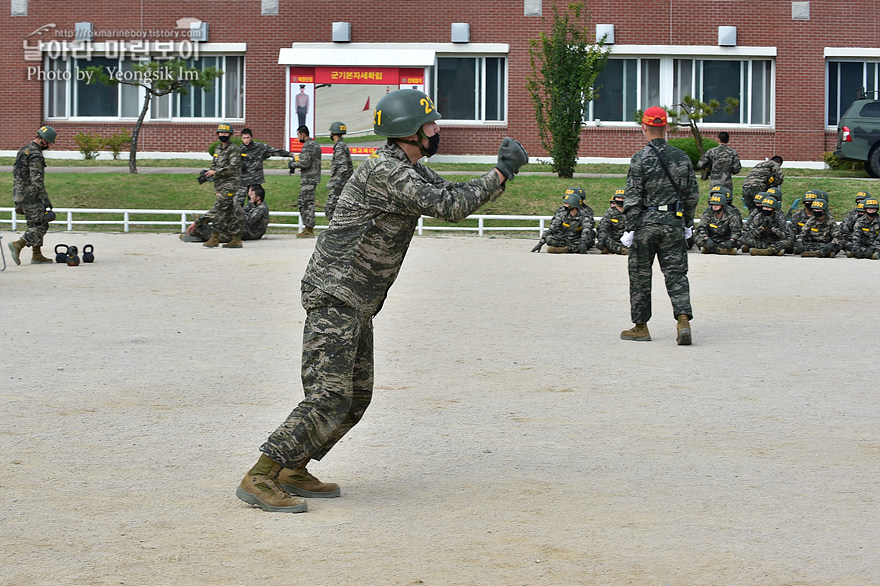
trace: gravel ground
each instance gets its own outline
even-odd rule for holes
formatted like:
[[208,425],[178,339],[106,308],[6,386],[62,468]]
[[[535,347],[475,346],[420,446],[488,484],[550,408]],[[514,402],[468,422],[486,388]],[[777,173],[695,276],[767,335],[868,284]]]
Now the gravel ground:
[[308,514],[268,514],[236,499],[233,489],[258,456],[258,446],[300,399],[299,350],[304,313],[298,302],[298,284],[314,242],[277,235],[232,251],[182,243],[174,235],[49,233],[45,245],[93,243],[97,262],[90,265],[12,265],[0,275],[0,293],[4,301],[0,386],[0,584],[500,584],[880,584],[880,407],[876,378],[878,261],[690,255],[694,346],[676,347],[673,317],[657,270],[651,343],[623,342],[618,333],[629,326],[625,257],[531,254],[532,240],[417,236],[383,312],[375,319],[376,383],[374,402],[364,419],[325,460],[309,467],[319,478],[342,484],[342,498],[311,500]]

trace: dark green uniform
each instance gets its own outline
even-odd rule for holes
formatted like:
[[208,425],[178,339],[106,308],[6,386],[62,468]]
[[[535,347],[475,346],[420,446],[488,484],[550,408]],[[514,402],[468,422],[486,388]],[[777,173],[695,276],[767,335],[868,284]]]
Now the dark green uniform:
[[234,196],[239,187],[241,168],[241,159],[239,147],[231,142],[221,143],[216,147],[211,167],[214,172],[214,180],[213,184],[216,191],[216,198],[213,208],[198,220],[200,224],[209,223],[214,230],[223,235],[232,236],[243,234],[245,219],[243,209]]
[[307,313],[303,334],[302,379],[305,398],[260,448],[270,459],[292,469],[309,458],[320,459],[359,421],[371,400],[373,384],[373,338],[372,319],[380,310],[402,264],[420,217],[426,215],[452,222],[459,222],[502,192],[502,184],[495,170],[465,183],[451,183],[420,163],[413,164],[399,145],[385,145],[359,167],[343,189],[331,225],[319,237],[302,281],[302,303]]
[[329,223],[332,217],[338,198],[345,184],[353,173],[353,166],[349,148],[342,138],[339,138],[334,145],[332,161],[331,160],[330,178],[327,184],[328,195],[325,207],[325,215]]
[[598,227],[598,233],[597,248],[603,252],[606,250],[612,253],[621,254],[625,248],[620,241],[620,239],[626,229],[626,225],[624,213],[614,206],[610,206],[599,222]]
[[291,160],[288,165],[290,169],[301,169],[300,184],[300,192],[298,198],[298,207],[303,224],[307,228],[315,228],[315,192],[321,176],[321,149],[318,143],[312,138],[307,138],[303,145],[298,161]]
[[243,144],[239,147],[241,159],[241,173],[239,185],[236,195],[237,202],[243,207],[248,203],[247,193],[250,186],[256,184],[262,185],[265,181],[263,161],[273,156],[286,157],[291,156],[287,150],[275,149],[264,143],[253,141],[248,146]]
[[25,216],[27,223],[27,229],[22,236],[27,246],[35,247],[41,247],[49,224],[46,220],[46,209],[52,207],[44,185],[44,172],[46,165],[42,150],[35,140],[18,151],[13,170],[13,201]]

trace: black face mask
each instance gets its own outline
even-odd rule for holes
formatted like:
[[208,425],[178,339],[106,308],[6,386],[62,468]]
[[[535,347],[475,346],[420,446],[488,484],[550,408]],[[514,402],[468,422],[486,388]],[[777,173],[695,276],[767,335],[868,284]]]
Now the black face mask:
[[818,219],[822,219],[824,216],[824,212],[822,211],[814,211],[813,213]]
[[762,209],[762,214],[765,216],[769,216],[773,214],[773,210],[770,210]]
[[230,140],[230,136],[218,136],[218,138],[221,143],[225,143],[229,141]]
[[440,141],[440,134],[436,132],[433,136],[427,137],[429,147],[425,148],[420,145],[420,149],[423,156],[431,157],[438,152]]

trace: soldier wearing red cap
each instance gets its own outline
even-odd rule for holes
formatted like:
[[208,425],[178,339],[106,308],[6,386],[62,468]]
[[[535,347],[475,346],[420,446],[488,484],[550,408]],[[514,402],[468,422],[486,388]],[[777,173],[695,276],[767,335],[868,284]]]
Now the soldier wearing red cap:
[[651,316],[651,280],[654,257],[658,258],[677,323],[676,341],[680,345],[690,345],[692,340],[690,325],[692,314],[689,291],[686,235],[691,236],[695,211],[699,200],[699,189],[691,160],[684,151],[670,146],[666,141],[667,115],[665,110],[657,106],[646,109],[642,121],[642,129],[648,144],[633,156],[627,177],[624,204],[624,213],[627,230],[621,240],[629,249],[628,265],[630,285],[631,318],[635,326],[620,333],[624,340],[647,341],[651,339],[647,324]]

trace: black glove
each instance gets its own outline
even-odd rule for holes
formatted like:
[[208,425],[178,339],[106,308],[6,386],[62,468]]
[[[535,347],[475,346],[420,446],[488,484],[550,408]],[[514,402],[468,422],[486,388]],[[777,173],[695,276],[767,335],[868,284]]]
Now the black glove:
[[580,254],[586,254],[588,249],[588,244],[586,241],[582,241],[579,243],[578,252]]
[[544,242],[540,242],[530,251],[534,253],[539,252],[540,252]]
[[25,213],[21,205],[21,203],[17,202],[15,204],[15,212],[18,214],[23,214]]
[[522,166],[528,163],[529,156],[522,145],[517,141],[509,137],[505,137],[502,141],[498,153],[498,159],[496,167],[505,177],[508,180],[512,180]]

